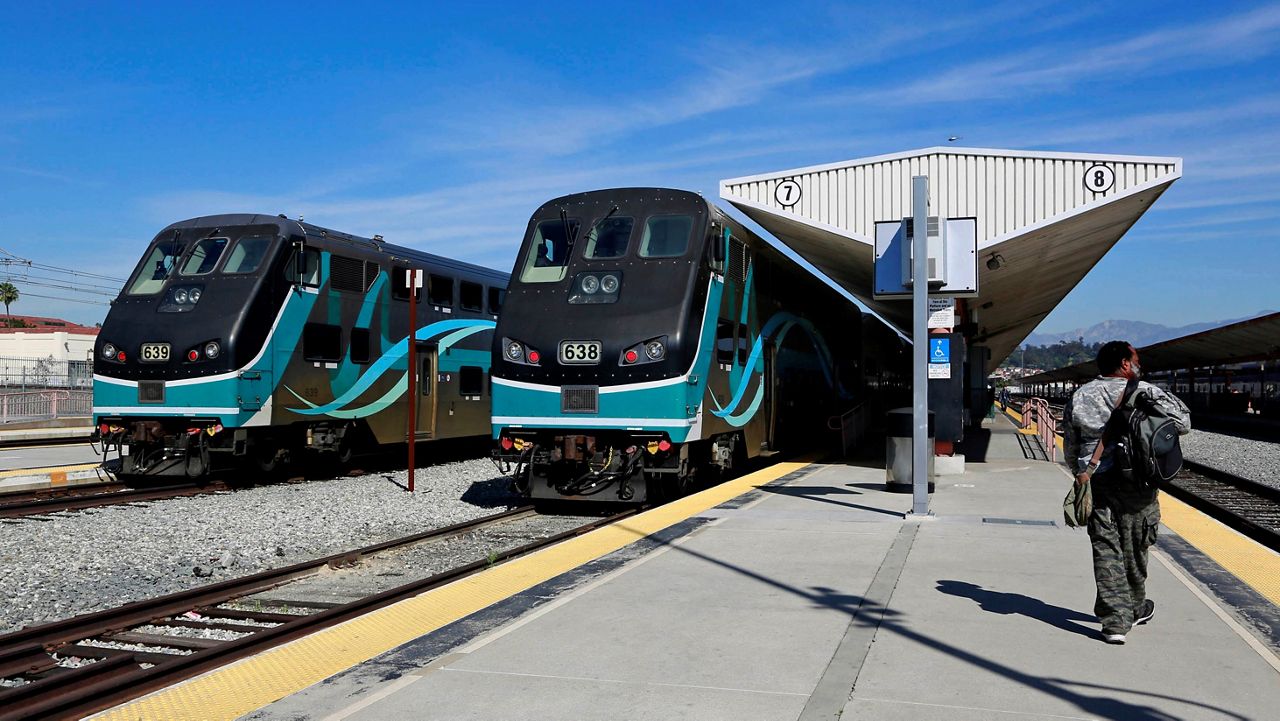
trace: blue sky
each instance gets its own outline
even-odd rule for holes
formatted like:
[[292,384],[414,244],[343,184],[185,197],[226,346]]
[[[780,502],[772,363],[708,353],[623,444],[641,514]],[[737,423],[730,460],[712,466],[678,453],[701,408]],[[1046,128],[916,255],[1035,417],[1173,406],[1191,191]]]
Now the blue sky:
[[[1172,325],[1245,316],[1280,306],[1275,288],[1280,252],[1280,3],[1065,2],[925,3],[499,3],[485,4],[215,3],[11,4],[0,32],[0,249],[48,266],[124,278],[154,233],[173,220],[219,212],[282,212],[332,227],[508,270],[529,214],[542,202],[565,192],[622,185],[656,185],[693,189],[717,201],[720,179],[943,144],[953,134],[965,146],[1179,156],[1185,159],[1182,178],[1039,328],[1058,332],[1117,317]],[[28,293],[12,312],[96,322],[107,307],[31,296],[104,301],[104,296],[16,283]],[[75,288],[108,282],[71,276]]]

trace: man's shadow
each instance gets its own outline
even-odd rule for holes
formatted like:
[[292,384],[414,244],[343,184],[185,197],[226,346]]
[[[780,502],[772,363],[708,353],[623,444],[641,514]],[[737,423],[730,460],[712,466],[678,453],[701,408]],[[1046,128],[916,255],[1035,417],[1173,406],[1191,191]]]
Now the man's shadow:
[[938,591],[951,595],[969,598],[979,603],[981,610],[999,614],[1020,614],[1043,622],[1065,631],[1096,639],[1097,633],[1090,628],[1081,625],[1077,622],[1096,622],[1095,617],[1069,609],[1049,604],[1026,595],[988,590],[972,583],[950,580],[938,580]]

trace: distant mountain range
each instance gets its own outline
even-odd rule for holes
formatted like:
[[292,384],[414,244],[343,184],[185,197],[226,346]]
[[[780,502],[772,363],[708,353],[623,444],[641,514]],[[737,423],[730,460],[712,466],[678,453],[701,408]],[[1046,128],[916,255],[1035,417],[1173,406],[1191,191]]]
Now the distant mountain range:
[[1197,323],[1178,327],[1169,327],[1162,325],[1138,321],[1120,320],[1106,320],[1089,327],[1054,333],[1033,333],[1026,339],[1025,344],[1042,346],[1082,338],[1086,344],[1116,340],[1127,340],[1136,347],[1141,347],[1269,314],[1277,312],[1273,310],[1264,310],[1256,314],[1239,318],[1210,322]]

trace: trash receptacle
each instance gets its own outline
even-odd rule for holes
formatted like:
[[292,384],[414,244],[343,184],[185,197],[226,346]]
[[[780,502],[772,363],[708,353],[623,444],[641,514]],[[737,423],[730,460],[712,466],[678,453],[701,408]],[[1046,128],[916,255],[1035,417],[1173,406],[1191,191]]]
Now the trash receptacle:
[[[897,408],[889,411],[887,415],[886,444],[886,486],[888,491],[909,493],[913,491],[912,466],[912,447],[914,424],[912,408]],[[934,455],[935,427],[934,411],[928,411],[927,444],[926,448],[928,491],[934,492]]]

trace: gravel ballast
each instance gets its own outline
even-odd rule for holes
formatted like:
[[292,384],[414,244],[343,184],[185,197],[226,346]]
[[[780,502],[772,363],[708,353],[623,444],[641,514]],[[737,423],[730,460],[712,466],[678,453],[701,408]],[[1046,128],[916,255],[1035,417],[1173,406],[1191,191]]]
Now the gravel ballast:
[[[1181,442],[1184,458],[1223,471],[1280,489],[1280,443],[1245,439],[1234,436],[1193,429],[1188,435],[1182,437]],[[1192,425],[1196,422],[1193,414]]]
[[405,492],[405,470],[329,480],[263,486],[232,492],[173,499],[129,506],[115,506],[0,522],[0,586],[6,599],[0,610],[0,635],[25,626],[53,621],[294,563],[488,515],[522,504],[487,458],[424,467],[416,473],[416,494]]

